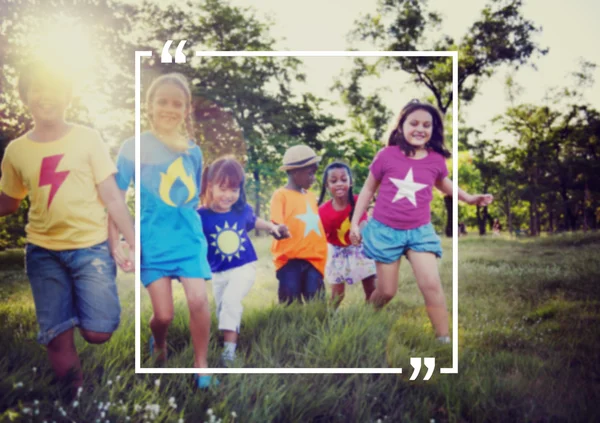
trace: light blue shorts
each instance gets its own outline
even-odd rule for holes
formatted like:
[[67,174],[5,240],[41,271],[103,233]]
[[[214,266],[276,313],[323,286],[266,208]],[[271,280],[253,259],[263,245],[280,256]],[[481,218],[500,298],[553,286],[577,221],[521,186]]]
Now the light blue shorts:
[[378,262],[387,263],[391,263],[396,261],[406,254],[408,250],[419,252],[431,252],[439,258],[443,257],[440,239],[431,223],[412,229],[404,230],[392,228],[372,218],[371,218],[362,232],[362,241],[365,255],[370,258]]

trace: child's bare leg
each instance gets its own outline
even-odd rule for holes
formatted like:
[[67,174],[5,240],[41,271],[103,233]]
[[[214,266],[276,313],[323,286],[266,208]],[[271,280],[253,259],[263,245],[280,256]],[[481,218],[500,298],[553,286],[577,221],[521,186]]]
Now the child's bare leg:
[[424,297],[427,312],[438,337],[443,336],[448,336],[449,332],[448,315],[445,298],[440,278],[435,254],[427,252],[417,252],[409,250],[408,255],[417,283]]
[[388,263],[376,262],[377,280],[377,286],[370,296],[369,300],[375,307],[380,308],[390,302],[396,294],[398,287],[398,280],[400,259],[394,262]]
[[344,298],[345,294],[345,285],[344,283],[341,283],[337,284],[333,284],[331,285],[332,291],[332,302],[335,308],[336,308],[340,305]]
[[80,328],[79,330],[81,335],[88,343],[93,344],[102,344],[108,341],[112,337],[112,332],[98,332],[87,330]]
[[238,337],[238,333],[235,331],[227,330],[223,330],[222,333],[223,333],[224,341],[225,342],[237,343]]
[[53,338],[47,346],[47,353],[52,367],[58,379],[63,380],[72,376],[72,386],[75,388],[81,387],[83,380],[80,361],[76,349],[74,339],[74,327]]
[[203,278],[180,278],[186,295],[190,316],[190,328],[195,357],[194,366],[200,368],[204,368],[208,367],[207,358],[210,333],[210,313],[205,281]]
[[370,298],[375,289],[375,283],[376,277],[377,276],[373,275],[371,276],[366,278],[362,281],[364,293],[365,293],[365,301],[369,301]]
[[165,277],[157,280],[148,285],[147,289],[151,299],[153,309],[153,313],[149,322],[151,331],[154,338],[156,358],[161,361],[165,361],[167,354],[167,347],[166,340],[168,329],[173,319],[174,315],[172,292],[172,283],[170,278]]

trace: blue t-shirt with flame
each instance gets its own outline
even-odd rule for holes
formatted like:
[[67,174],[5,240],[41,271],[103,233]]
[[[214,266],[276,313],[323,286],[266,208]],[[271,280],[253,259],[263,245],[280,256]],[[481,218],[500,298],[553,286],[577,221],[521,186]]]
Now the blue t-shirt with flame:
[[[185,268],[181,270],[181,263],[199,260],[207,265],[203,277],[210,278],[210,270],[206,261],[207,246],[202,227],[202,223],[197,213],[202,170],[202,154],[200,148],[190,140],[188,150],[184,152],[176,152],[170,149],[150,132],[143,132],[141,136],[140,164],[141,226],[141,259],[142,275],[144,269],[163,270],[165,274],[186,274]],[[123,144],[117,162],[118,173],[116,177],[117,184],[121,190],[126,190],[135,178],[135,141],[132,137]]]

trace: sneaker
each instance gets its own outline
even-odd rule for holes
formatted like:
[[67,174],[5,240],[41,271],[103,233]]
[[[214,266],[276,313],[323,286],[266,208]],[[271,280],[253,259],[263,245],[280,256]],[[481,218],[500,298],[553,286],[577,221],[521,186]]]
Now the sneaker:
[[234,367],[234,362],[235,364],[236,357],[235,353],[231,354],[230,354],[223,352],[220,359],[220,363],[222,367]]
[[448,336],[440,336],[436,338],[439,343],[444,344],[450,344],[451,342],[450,337]]
[[194,375],[195,384],[198,389],[206,390],[212,387],[214,387],[218,386],[220,382],[219,381],[215,376],[211,375],[200,375],[202,376],[195,374],[197,375]]

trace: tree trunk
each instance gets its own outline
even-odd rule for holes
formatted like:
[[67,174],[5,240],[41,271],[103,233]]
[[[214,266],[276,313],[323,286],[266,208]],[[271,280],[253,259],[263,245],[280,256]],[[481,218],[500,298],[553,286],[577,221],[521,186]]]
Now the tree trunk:
[[537,231],[538,225],[536,220],[537,214],[537,204],[535,200],[535,199],[530,201],[530,231],[530,235],[533,236],[537,235]]
[[[260,211],[261,207],[260,194],[260,175],[258,169],[253,170],[253,175],[255,183],[256,190],[255,191],[255,214],[256,218],[261,216]],[[260,231],[257,229],[255,229],[255,233],[258,237],[260,235]]]
[[476,210],[477,222],[479,231],[479,235],[485,235],[486,233],[486,224],[488,220],[488,215],[487,206],[482,207],[478,206],[476,206]]
[[507,197],[507,198],[504,203],[505,203],[505,211],[507,218],[507,225],[508,231],[512,236],[513,231],[512,220],[511,207],[510,198]]
[[588,216],[587,210],[588,210],[587,206],[589,202],[590,195],[589,188],[587,183],[586,181],[584,194],[583,209],[583,231],[586,232],[588,231],[588,225],[587,214]]
[[451,196],[444,196],[444,203],[446,208],[447,218],[447,222],[445,230],[445,233],[447,237],[452,237],[453,231],[453,215],[452,211],[453,207],[453,197]]
[[535,210],[534,208],[535,213],[536,233],[536,235],[539,235],[541,232],[541,219],[539,207],[537,207],[537,200],[535,204]]

